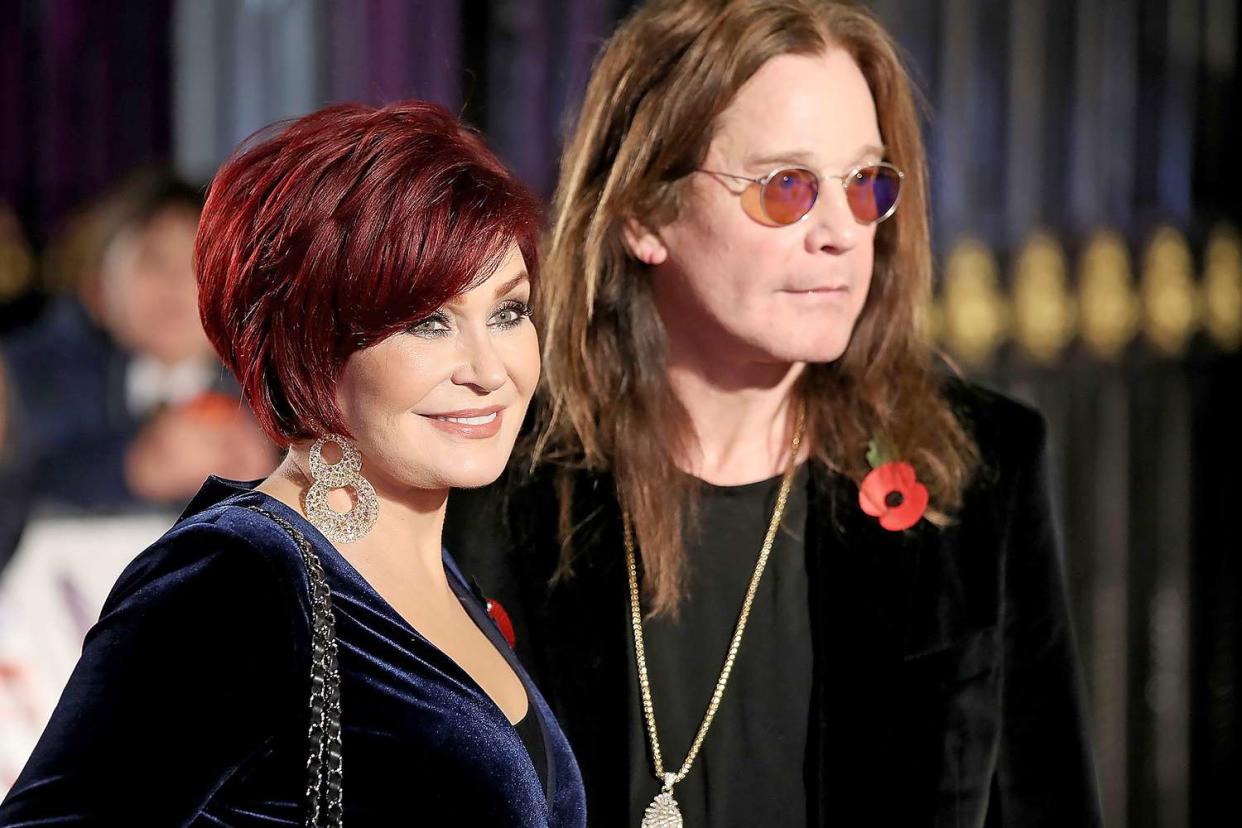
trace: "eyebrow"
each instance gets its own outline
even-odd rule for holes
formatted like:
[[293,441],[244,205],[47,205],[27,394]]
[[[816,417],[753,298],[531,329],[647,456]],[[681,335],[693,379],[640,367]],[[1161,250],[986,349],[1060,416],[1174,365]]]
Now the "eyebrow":
[[[744,163],[748,168],[780,163],[791,162],[813,168],[815,153],[808,150],[785,150],[747,158]],[[868,156],[877,156],[882,158],[886,153],[886,148],[881,145],[869,145],[864,146],[855,154],[854,159],[859,161]]]
[[[513,278],[499,287],[495,293],[495,297],[500,297],[518,287],[521,283],[531,281],[528,272],[524,270]],[[459,295],[449,300],[446,304],[452,306],[459,305],[464,301],[462,296]]]

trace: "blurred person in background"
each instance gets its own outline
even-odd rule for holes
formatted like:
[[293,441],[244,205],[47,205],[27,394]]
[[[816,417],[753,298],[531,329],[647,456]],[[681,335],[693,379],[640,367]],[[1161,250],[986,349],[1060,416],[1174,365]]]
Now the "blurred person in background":
[[41,317],[0,344],[0,397],[5,404],[0,424],[0,482],[9,537],[0,560],[12,549],[28,508],[44,505],[91,510],[185,502],[211,472],[252,480],[269,473],[277,461],[275,448],[240,403],[212,350],[199,319],[192,255],[202,196],[196,188],[160,171],[143,171],[132,176],[91,208],[80,224],[76,281],[70,294],[53,301]]
[[[24,231],[21,221],[10,205],[0,199],[0,337],[36,315],[42,298],[33,288],[35,265],[33,251]],[[0,428],[3,424],[3,408],[0,408]]]

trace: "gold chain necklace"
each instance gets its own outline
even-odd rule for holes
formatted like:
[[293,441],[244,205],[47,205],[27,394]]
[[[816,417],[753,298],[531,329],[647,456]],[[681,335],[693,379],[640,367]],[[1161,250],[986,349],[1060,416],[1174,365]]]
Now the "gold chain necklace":
[[642,705],[652,756],[655,776],[663,788],[643,814],[642,828],[681,828],[683,822],[679,807],[672,793],[673,787],[685,778],[699,752],[720,704],[740,646],[757,589],[779,529],[791,488],[799,452],[805,429],[805,411],[798,418],[790,448],[790,454],[768,530],[747,590],[723,666],[699,728],[680,770],[674,773],[665,769],[659,741],[645,655],[633,534],[628,513],[623,516],[624,536],[634,642]]

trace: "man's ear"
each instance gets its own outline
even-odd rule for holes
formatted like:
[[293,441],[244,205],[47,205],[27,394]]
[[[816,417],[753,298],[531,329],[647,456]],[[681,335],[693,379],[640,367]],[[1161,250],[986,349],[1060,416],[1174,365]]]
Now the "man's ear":
[[653,231],[633,217],[628,217],[623,223],[621,232],[624,245],[633,257],[649,266],[656,266],[662,264],[667,258],[668,250],[661,238]]

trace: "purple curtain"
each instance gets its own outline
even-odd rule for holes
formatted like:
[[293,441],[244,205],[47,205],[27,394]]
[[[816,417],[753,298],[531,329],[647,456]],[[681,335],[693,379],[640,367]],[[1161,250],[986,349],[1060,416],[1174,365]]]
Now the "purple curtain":
[[418,97],[439,103],[454,111],[460,109],[462,97],[461,3],[456,0],[330,0],[327,5],[328,64],[326,68],[328,97],[333,101],[352,100],[378,104],[410,97]]
[[104,4],[85,0],[48,0],[44,2],[20,2],[4,13],[0,28],[0,198],[11,203],[38,244],[75,205],[93,195],[135,166],[168,159],[170,148],[170,0],[126,0]]
[[530,186],[546,198],[554,187],[563,136],[576,115],[595,54],[614,23],[613,4],[604,0],[500,0],[493,4],[486,44],[487,87],[485,128],[498,152]]

